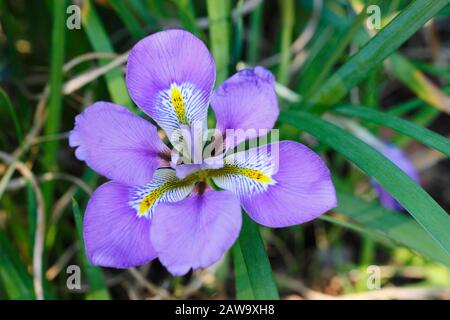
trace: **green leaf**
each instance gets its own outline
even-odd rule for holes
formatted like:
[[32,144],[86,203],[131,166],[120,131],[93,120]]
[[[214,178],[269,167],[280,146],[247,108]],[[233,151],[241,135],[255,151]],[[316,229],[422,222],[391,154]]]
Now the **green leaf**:
[[[319,53],[311,57],[311,61],[309,67],[302,74],[299,85],[300,92],[308,99],[312,93],[316,91],[325,80],[334,66],[342,56],[349,44],[363,27],[364,21],[367,17],[366,7],[377,3],[381,0],[371,0],[355,18],[354,20],[341,30],[330,39]],[[347,19],[342,18],[343,22],[347,23]],[[336,19],[340,19],[337,16]]]
[[446,112],[450,114],[450,98],[431,81],[418,69],[404,57],[399,54],[393,54],[388,61],[392,62],[389,65],[394,75],[413,92],[421,99],[439,110]]
[[145,24],[154,28],[158,28],[158,24],[153,14],[141,0],[128,0],[129,5],[132,7],[134,12],[143,20]]
[[228,77],[230,58],[230,24],[229,22],[230,18],[231,4],[229,0],[207,0],[207,9],[210,26],[209,35],[210,39],[211,51],[215,61],[217,73],[217,84],[221,84]]
[[239,241],[236,241],[231,250],[232,251],[234,266],[234,270],[236,289],[236,298],[240,300],[251,300],[255,299],[252,288],[248,273],[246,268],[245,263],[239,243]]
[[197,25],[195,10],[192,0],[173,0],[177,6],[180,17],[181,22],[183,27],[187,29],[186,30],[191,32],[199,37],[202,35]]
[[110,2],[116,12],[128,30],[135,41],[142,39],[146,35],[142,27],[131,11],[127,6],[126,2],[122,0],[110,0]]
[[5,107],[9,113],[11,117],[16,133],[19,142],[23,142],[23,134],[22,130],[16,111],[11,102],[8,95],[7,94],[1,87],[0,89],[0,106],[1,108]]
[[330,123],[310,114],[303,112],[287,112],[280,115],[281,121],[292,125],[311,134],[324,143],[344,156],[351,161],[370,176],[377,180],[383,187],[387,191],[394,197],[445,250],[448,254],[450,251],[450,218],[444,210],[418,185],[406,174],[375,149],[363,142],[344,130]]
[[[90,0],[83,1],[82,16],[82,21],[83,27],[94,50],[101,53],[115,53],[108,35],[98,15],[95,10],[95,8]],[[129,96],[121,69],[117,68],[110,71],[104,75],[109,93],[113,101],[118,104],[126,107],[133,111],[134,105]],[[100,65],[104,65],[111,61],[107,59],[99,59]]]
[[[243,222],[241,232],[238,240],[238,244],[233,248],[233,257],[235,266],[237,297],[240,298],[250,299],[252,296],[256,299],[268,299],[275,300],[280,298],[276,287],[269,260],[266,253],[262,239],[259,232],[258,226],[247,214],[243,213]],[[252,293],[249,292],[249,285]]]
[[285,85],[289,82],[289,70],[291,59],[291,49],[295,20],[295,4],[293,0],[284,0],[279,2],[280,6],[281,14],[281,38],[280,59],[280,63],[277,76],[277,81]]
[[[49,97],[47,118],[45,124],[45,134],[50,135],[58,133],[61,127],[61,121],[63,106],[63,96],[61,90],[63,79],[63,65],[65,53],[66,25],[66,12],[67,4],[65,0],[52,0],[53,20],[51,46],[50,81],[50,93]],[[58,139],[44,143],[43,148],[43,159],[45,167],[48,171],[57,171],[57,155],[59,144]],[[54,184],[52,180],[44,185],[43,192],[47,206],[53,203],[53,194]]]
[[247,61],[252,65],[256,64],[257,60],[259,59],[261,46],[262,30],[263,10],[263,1],[251,12],[249,20],[249,29],[248,44],[246,49],[247,51]]
[[361,106],[343,105],[332,110],[343,115],[361,118],[368,121],[387,127],[391,128],[397,131],[413,138],[432,148],[437,150],[450,157],[450,140],[421,126],[412,123],[387,113],[382,112],[369,108]]
[[338,102],[348,93],[350,89],[364,79],[373,68],[379,64],[397,49],[429,20],[447,4],[449,0],[422,1],[417,0],[412,2],[406,8],[355,54],[314,93],[309,101],[310,103],[309,107],[316,111],[326,110],[329,106]]
[[420,226],[415,220],[404,214],[386,209],[376,202],[367,202],[345,192],[338,192],[338,207],[332,211],[342,214],[354,221],[364,230],[368,231],[368,235],[377,240],[383,239],[384,240],[388,239],[396,243],[407,247],[429,258],[442,263],[450,267],[450,257]]
[[27,271],[26,267],[20,259],[16,251],[2,230],[0,230],[0,279],[8,297],[13,300],[22,299],[30,300],[34,298],[32,280],[30,275]]
[[90,287],[90,290],[86,297],[87,299],[100,300],[107,300],[111,299],[109,292],[105,283],[104,276],[101,268],[91,265],[88,260],[86,255],[84,242],[83,237],[83,232],[82,215],[77,201],[74,198],[72,201],[73,212],[77,230],[82,253],[82,258],[83,262],[87,275]]

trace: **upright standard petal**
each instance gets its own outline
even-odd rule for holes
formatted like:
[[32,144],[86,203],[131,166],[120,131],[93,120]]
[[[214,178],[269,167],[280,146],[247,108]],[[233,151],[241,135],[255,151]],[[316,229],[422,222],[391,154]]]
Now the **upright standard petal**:
[[235,155],[232,163],[228,161],[223,169],[218,169],[217,175],[220,171],[229,170],[212,179],[221,187],[231,190],[239,195],[244,208],[255,221],[263,225],[271,227],[285,227],[310,221],[336,206],[337,201],[334,187],[328,169],[322,159],[314,152],[302,144],[290,140],[249,150],[241,155]]
[[[385,144],[383,148],[380,151],[392,162],[396,165],[411,178],[416,182],[419,183],[420,179],[417,170],[414,166],[412,162],[402,150],[392,144]],[[393,210],[402,210],[403,208],[401,204],[396,200],[385,190],[376,181],[372,181],[372,183],[375,187],[379,196],[379,200],[384,207]]]
[[92,264],[108,267],[121,268],[126,268],[141,265],[147,263],[157,256],[150,242],[150,230],[151,220],[144,218],[139,218],[136,213],[129,203],[130,197],[131,187],[115,182],[109,182],[100,186],[93,194],[88,204],[84,218],[84,239],[86,247],[87,256]]
[[235,130],[234,140],[230,142],[230,137],[225,137],[228,146],[235,145],[247,139],[251,139],[267,133],[272,129],[279,114],[279,110],[274,86],[275,80],[271,72],[261,67],[243,70],[237,73],[227,80],[218,88],[213,93],[211,97],[211,106],[215,113],[217,121],[217,128],[222,134],[226,134],[226,130]]
[[174,203],[161,203],[155,213],[151,228],[151,240],[161,262],[173,275],[184,275],[191,269],[205,268],[218,261],[237,239],[241,227],[242,217],[239,200],[234,194],[228,191],[221,191],[207,190],[202,194],[194,193],[182,201]]
[[209,99],[215,80],[215,65],[212,57],[204,43],[189,32],[181,30],[167,30],[150,35],[137,43],[131,51],[128,59],[126,79],[129,92],[134,102],[156,121],[166,132],[171,140],[172,135],[182,124],[191,125],[196,122],[206,122]]
[[107,178],[129,185],[140,185],[150,182],[156,169],[162,166],[168,165],[167,161],[163,160],[161,156],[170,156],[170,151],[160,140],[155,126],[130,112],[125,108],[108,102],[97,102],[75,118],[75,127],[71,132],[69,138],[69,145],[76,148],[75,154],[78,159],[86,162],[88,166]]

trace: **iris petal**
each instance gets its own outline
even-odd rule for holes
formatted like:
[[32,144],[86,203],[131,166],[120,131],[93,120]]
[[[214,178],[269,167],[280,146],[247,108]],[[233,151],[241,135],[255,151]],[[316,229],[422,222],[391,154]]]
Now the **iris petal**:
[[123,107],[108,102],[97,102],[76,117],[75,127],[71,132],[69,138],[69,145],[76,148],[75,154],[78,159],[86,162],[89,166],[100,174],[110,179],[130,185],[138,185],[150,182],[156,169],[167,164],[160,156],[170,154],[170,151],[161,141],[157,133],[156,127],[147,121],[135,115]]
[[237,239],[242,224],[242,216],[238,198],[232,193],[228,191],[221,191],[207,190],[201,195],[195,192],[182,201],[174,203],[163,203],[159,205],[154,217],[151,228],[151,240],[163,265],[174,275],[183,275],[191,269],[205,268],[218,261]]
[[148,219],[137,218],[135,210],[128,204],[131,190],[131,187],[115,182],[108,182],[96,189],[89,201],[84,218],[84,239],[86,247],[86,251],[91,264],[117,268],[126,268],[147,263],[157,256],[150,241],[150,227],[151,221]]
[[[242,168],[259,168],[263,176],[253,175],[249,177],[236,174],[214,178],[221,186],[237,193],[240,197],[242,205],[247,212],[256,222],[269,227],[284,227],[303,223],[312,220],[330,209],[336,206],[336,193],[329,172],[325,164],[319,156],[302,144],[290,141],[285,141],[247,151],[250,155],[255,154],[259,157],[248,157],[237,164]],[[251,184],[244,180],[253,180]],[[265,162],[270,159],[271,164]],[[266,157],[262,156],[266,152]]]
[[219,87],[214,91],[211,97],[211,106],[215,113],[217,121],[217,129],[224,135],[228,129],[245,131],[246,134],[237,132],[233,142],[228,139],[227,144],[230,146],[236,145],[247,139],[251,139],[266,133],[272,129],[279,114],[277,99],[274,87],[275,81],[274,77],[271,72],[261,67],[243,70],[238,72],[227,80]]
[[130,52],[127,67],[126,81],[130,95],[137,105],[157,122],[166,132],[170,140],[177,128],[181,125],[192,125],[196,122],[205,123],[210,96],[215,80],[215,65],[212,57],[204,43],[189,32],[181,30],[167,30],[150,35],[137,43]]

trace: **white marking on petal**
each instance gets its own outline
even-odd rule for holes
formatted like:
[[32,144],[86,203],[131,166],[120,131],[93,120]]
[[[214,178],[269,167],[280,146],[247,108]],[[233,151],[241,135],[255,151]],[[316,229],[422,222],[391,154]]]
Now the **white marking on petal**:
[[156,171],[152,181],[144,186],[135,187],[131,192],[131,198],[129,202],[130,206],[135,209],[138,217],[152,218],[153,215],[157,206],[161,202],[176,202],[181,200],[188,196],[192,191],[194,187],[194,184],[181,184],[177,182],[181,181],[176,177],[175,171],[170,169],[160,169]]
[[240,196],[249,194],[265,192],[270,185],[276,184],[276,181],[272,177],[275,172],[276,167],[275,162],[271,154],[261,149],[253,149],[247,151],[235,153],[225,158],[225,165],[224,169],[218,169],[225,174],[213,177],[214,182],[220,187],[234,192]]

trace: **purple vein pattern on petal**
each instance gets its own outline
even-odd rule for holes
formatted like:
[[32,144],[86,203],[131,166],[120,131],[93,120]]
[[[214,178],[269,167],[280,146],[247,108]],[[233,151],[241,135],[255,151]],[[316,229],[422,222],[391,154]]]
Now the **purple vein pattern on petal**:
[[75,155],[80,160],[84,161],[93,169],[105,177],[130,185],[140,185],[150,182],[156,169],[164,164],[159,154],[171,152],[158,137],[156,127],[147,121],[135,115],[123,107],[108,102],[97,102],[75,118],[75,127],[71,132],[69,138],[69,145],[76,148]]
[[191,269],[205,268],[218,261],[237,239],[242,221],[242,216],[239,201],[236,195],[228,191],[220,191],[208,190],[201,195],[195,193],[180,202],[172,203],[163,203],[158,206],[151,227],[151,239],[160,260],[165,267],[174,275],[183,275]]
[[138,218],[135,211],[128,203],[129,199],[130,187],[119,183],[111,181],[100,186],[93,194],[88,204],[84,218],[84,238],[88,257],[91,263],[95,265],[118,268],[126,268],[147,263],[157,256],[150,242],[150,220],[145,218]]
[[[314,152],[302,144],[291,141],[284,141],[279,143],[279,165],[278,170],[271,178],[275,180],[275,184],[269,185],[266,191],[241,196],[241,201],[245,210],[257,223],[271,227],[285,227],[307,222],[319,216],[337,205],[335,189],[331,179],[329,171],[322,159]],[[276,156],[273,151],[272,156]]]
[[[419,176],[417,171],[410,159],[406,155],[401,149],[392,144],[385,144],[383,149],[379,150],[392,162],[397,166],[405,173],[416,182],[419,183]],[[402,210],[403,208],[401,204],[399,203],[386,191],[376,181],[372,181],[372,183],[375,187],[379,196],[380,201],[382,205],[386,208],[393,210]]]
[[[223,134],[228,129],[256,130],[261,129],[271,130],[272,129],[279,114],[279,110],[274,86],[275,80],[271,72],[261,67],[257,67],[253,69],[248,69],[240,71],[228,79],[218,88],[213,93],[211,99],[211,106],[215,113],[217,121],[217,129]],[[245,140],[244,138],[238,137],[234,144],[237,144]],[[250,133],[248,139],[258,136],[256,133]]]
[[[210,96],[215,80],[215,65],[212,57],[204,43],[189,32],[181,30],[167,30],[150,35],[137,43],[132,49],[128,58],[126,80],[130,95],[136,104],[162,127],[169,136],[182,124],[190,125],[197,121],[206,121],[207,112]],[[186,119],[188,123],[183,123],[183,109]],[[177,109],[173,100],[178,97]]]

